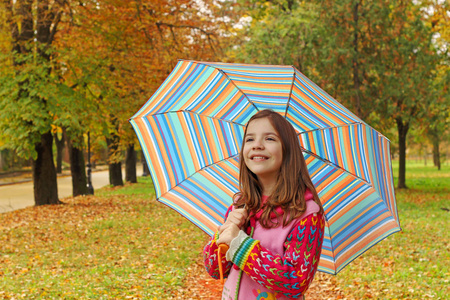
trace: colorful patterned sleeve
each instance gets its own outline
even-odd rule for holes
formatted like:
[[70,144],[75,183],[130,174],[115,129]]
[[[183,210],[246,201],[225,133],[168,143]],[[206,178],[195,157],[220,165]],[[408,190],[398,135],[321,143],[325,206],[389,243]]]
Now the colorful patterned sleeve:
[[290,298],[298,298],[305,293],[313,279],[317,268],[321,252],[323,240],[325,220],[322,214],[311,214],[298,222],[288,236],[284,244],[284,255],[276,255],[261,246],[258,241],[248,237],[243,241],[236,252],[234,253],[232,261],[255,281],[273,291],[284,295]]
[[[216,279],[219,279],[218,251],[218,246],[216,242],[218,238],[218,233],[216,233],[207,244],[204,248],[203,252],[204,262],[207,271],[210,276]],[[225,252],[222,255],[222,264],[224,272],[224,278],[227,278],[232,266],[232,262],[226,261],[225,256]]]

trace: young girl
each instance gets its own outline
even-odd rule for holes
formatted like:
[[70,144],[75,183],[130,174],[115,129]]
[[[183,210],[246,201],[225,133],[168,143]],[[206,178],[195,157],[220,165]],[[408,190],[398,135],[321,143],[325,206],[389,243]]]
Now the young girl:
[[[240,154],[240,192],[235,195],[233,204],[226,213],[226,220],[204,249],[204,260],[207,271],[214,278],[219,279],[219,263],[222,268],[224,277],[228,277],[223,289],[222,300],[235,299],[245,300],[256,299],[304,299],[304,294],[312,281],[318,266],[323,241],[324,223],[324,215],[320,201],[310,178],[304,158],[294,129],[288,121],[280,115],[270,110],[263,110],[252,116],[246,127],[243,144]],[[228,245],[229,249],[219,262],[218,247],[221,243]]]

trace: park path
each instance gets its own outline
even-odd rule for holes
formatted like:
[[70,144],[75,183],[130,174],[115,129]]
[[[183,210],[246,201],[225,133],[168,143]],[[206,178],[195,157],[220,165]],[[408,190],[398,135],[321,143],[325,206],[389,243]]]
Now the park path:
[[[0,185],[0,213],[22,209],[34,205],[33,182],[25,179],[25,182],[15,183],[12,179],[11,181],[3,180],[3,185]],[[61,199],[72,195],[72,179],[70,175],[64,175],[57,178],[58,184],[58,197]],[[92,171],[92,183],[94,190],[109,185],[109,175],[108,170]],[[8,184],[4,184],[5,181]]]

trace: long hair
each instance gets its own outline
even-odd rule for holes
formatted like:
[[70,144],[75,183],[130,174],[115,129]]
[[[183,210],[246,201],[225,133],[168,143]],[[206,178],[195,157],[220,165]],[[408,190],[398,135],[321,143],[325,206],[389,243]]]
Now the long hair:
[[[260,221],[261,225],[265,228],[271,228],[279,226],[282,223],[285,227],[293,220],[301,216],[306,211],[306,202],[304,197],[306,189],[310,190],[313,196],[314,201],[319,205],[321,214],[324,212],[319,198],[310,177],[305,160],[300,147],[299,141],[294,128],[286,119],[279,114],[271,110],[262,110],[251,117],[246,126],[244,136],[244,140],[240,154],[240,173],[239,177],[240,187],[240,191],[234,195],[234,199],[237,199],[234,207],[242,207],[244,204],[249,213],[245,225],[248,226],[250,218],[256,214],[260,209],[264,209]],[[274,191],[270,196],[266,204],[262,207],[261,199],[262,195],[262,188],[255,174],[249,170],[244,161],[243,153],[243,149],[248,126],[253,120],[267,118],[271,123],[280,138],[282,146],[282,163],[278,174]],[[284,211],[281,222],[281,216],[277,214],[276,209],[279,205]],[[271,219],[271,212],[277,215],[276,223]]]

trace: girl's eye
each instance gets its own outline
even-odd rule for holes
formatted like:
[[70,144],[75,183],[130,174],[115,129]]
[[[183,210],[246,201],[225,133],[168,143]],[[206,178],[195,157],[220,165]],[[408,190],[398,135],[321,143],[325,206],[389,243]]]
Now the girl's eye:
[[271,137],[267,137],[266,139],[270,141],[275,141],[275,138]]
[[253,141],[253,138],[248,138],[244,141],[246,142],[250,142]]

